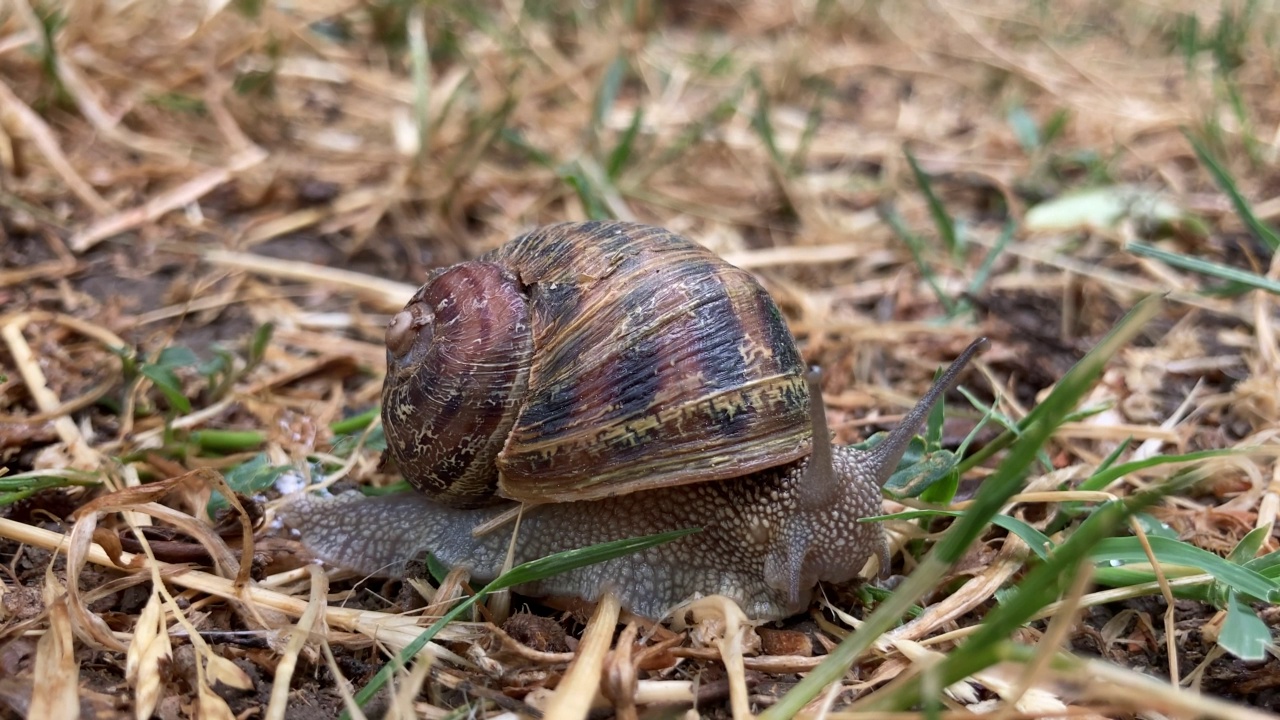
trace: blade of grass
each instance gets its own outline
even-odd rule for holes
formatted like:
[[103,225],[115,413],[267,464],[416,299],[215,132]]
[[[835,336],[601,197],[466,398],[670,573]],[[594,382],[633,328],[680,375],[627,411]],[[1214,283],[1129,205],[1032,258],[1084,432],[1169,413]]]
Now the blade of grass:
[[[886,603],[877,608],[858,630],[844,639],[825,660],[761,716],[762,720],[779,720],[792,717],[829,685],[843,677],[856,659],[871,646],[878,637],[896,624],[906,609],[933,588],[949,567],[961,558],[971,543],[983,533],[1002,506],[1022,488],[1024,476],[1053,432],[1100,376],[1109,358],[1130,341],[1160,309],[1160,298],[1153,296],[1141,302],[1092,350],[1066,373],[1044,401],[1029,413],[1030,424],[1009,449],[1009,453],[990,477],[985,480],[973,503],[932,549],[917,568]],[[1123,520],[1124,512],[1100,513],[1094,517],[1115,517],[1114,524]]]
[[823,114],[823,104],[827,97],[827,92],[820,90],[807,114],[805,126],[788,165],[788,175],[795,175],[803,170],[812,143],[822,122]]
[[[502,139],[521,151],[537,153],[516,131],[508,128],[507,123],[515,109],[517,102],[513,94],[508,93],[496,109],[476,119],[468,133],[464,151],[455,154],[448,162],[443,174],[453,184],[446,198],[451,198],[462,187],[464,178],[468,178],[497,140]],[[547,168],[552,166],[552,161],[544,156],[529,155]],[[461,93],[455,91],[437,116],[442,117],[447,113],[449,103]],[[517,78],[513,77],[507,86],[514,85]]]
[[1175,28],[1175,38],[1183,56],[1185,69],[1189,73],[1193,69],[1196,56],[1200,49],[1199,30],[1199,23],[1198,18],[1193,12],[1187,12],[1179,15]]
[[696,144],[713,129],[722,125],[737,114],[739,106],[746,91],[747,83],[739,82],[732,88],[727,97],[716,105],[713,109],[684,130],[653,160],[645,164],[639,175],[641,180],[673,164],[688,150]]
[[[1048,552],[1055,545],[1048,536],[1023,521],[1008,515],[997,513],[992,519],[993,524],[1021,538],[1042,560],[1048,557]],[[940,516],[959,517],[963,515],[963,511],[943,510],[912,510],[893,514],[862,518],[859,522],[876,522],[888,520],[909,520]]]
[[[45,470],[17,474],[0,478],[0,508],[10,505],[45,490],[73,486],[98,486],[100,482],[87,473],[73,470]],[[4,468],[0,468],[0,475],[3,475]]]
[[572,188],[579,199],[588,218],[594,220],[614,219],[615,215],[609,208],[605,198],[606,190],[600,186],[604,179],[593,177],[580,162],[574,161],[559,169],[560,178]]
[[335,435],[339,435],[348,434],[364,430],[380,413],[380,406],[375,406],[364,412],[335,422],[330,425],[331,432]]
[[198,445],[201,451],[219,453],[245,452],[257,448],[267,441],[263,433],[256,431],[243,431],[212,429],[196,431],[191,434],[191,440]]
[[[1280,586],[1255,571],[1224,559],[1215,554],[1181,541],[1150,535],[1147,539],[1157,559],[1163,564],[1193,567],[1209,574],[1235,591],[1268,603],[1280,602]],[[1149,561],[1138,537],[1106,538],[1098,544],[1091,554],[1091,560],[1100,563],[1122,563],[1126,565],[1145,565]],[[1098,581],[1105,583],[1107,579],[1103,573],[1106,568],[1099,568]]]
[[1249,606],[1241,602],[1234,592],[1229,595],[1227,610],[1227,615],[1218,638],[1219,645],[1238,658],[1245,661],[1261,661],[1267,657],[1266,647],[1272,643],[1270,629]]
[[1208,170],[1221,190],[1227,194],[1242,222],[1273,252],[1280,249],[1280,236],[1255,215],[1249,203],[1240,192],[1234,180],[1224,166],[1220,164],[1204,144],[1184,127],[1182,132],[1192,147],[1202,165]]
[[[389,681],[396,668],[404,666],[413,658],[448,624],[459,617],[487,595],[500,590],[536,581],[588,565],[599,563],[672,541],[699,531],[697,527],[601,544],[556,554],[516,566],[486,585],[472,596],[463,600],[421,634],[394,659],[383,666],[370,682],[356,694],[356,701],[362,707]],[[349,720],[349,716],[344,712],[342,718]]]
[[995,263],[1008,245],[1013,240],[1017,226],[1015,220],[1010,218],[1005,224],[995,243],[984,258],[982,263],[973,276],[967,288],[967,294],[977,296],[989,279]]
[[529,143],[517,129],[506,127],[504,123],[498,131],[498,135],[505,142],[531,160],[546,168],[555,169],[556,161],[550,155]]
[[623,169],[632,155],[635,141],[643,121],[643,105],[637,105],[630,123],[607,159],[606,168],[607,177],[612,181],[616,181],[620,176]]
[[1137,471],[1168,464],[1195,462],[1212,458],[1239,455],[1243,453],[1245,449],[1220,449],[1193,452],[1177,455],[1156,456],[1109,467],[1096,472],[1077,487],[1081,491],[1101,491],[1119,478]]
[[625,78],[628,67],[625,54],[618,54],[610,64],[605,73],[593,104],[591,122],[587,128],[588,136],[587,148],[598,149],[606,117],[615,103],[620,89]]
[[945,293],[938,281],[933,269],[923,258],[923,241],[906,226],[905,222],[892,204],[882,204],[879,209],[880,216],[890,227],[907,245],[921,273],[949,317],[954,317],[957,310],[957,305],[955,300]]
[[1132,254],[1156,259],[1171,266],[1226,280],[1230,282],[1280,295],[1280,282],[1254,273],[1199,258],[1171,252],[1139,242],[1130,242],[1125,245],[1125,249]]
[[1226,559],[1230,562],[1243,565],[1254,559],[1271,533],[1272,527],[1271,522],[1260,527],[1256,527],[1240,540],[1228,555]]
[[[964,458],[958,467],[961,474],[980,465],[1000,451],[1009,446],[1024,430],[1031,423],[1034,411],[1018,422],[982,402],[961,385],[957,390],[977,409],[987,414],[1006,429],[994,439],[972,454]],[[1108,410],[1108,404],[1099,404],[1069,414],[1062,422],[1078,422]],[[1053,467],[1047,453],[1041,453],[1041,465],[1048,470]]]
[[930,176],[924,172],[908,147],[903,146],[903,152],[909,164],[915,179],[926,199],[931,216],[947,251],[950,257],[957,259],[960,255],[961,249],[954,220],[947,212],[943,204],[933,188]]
[[751,125],[760,137],[775,167],[779,170],[784,170],[786,166],[785,161],[778,147],[770,116],[770,106],[768,94],[758,74],[753,70],[749,75],[750,82],[756,91],[756,100],[755,109],[751,118]]

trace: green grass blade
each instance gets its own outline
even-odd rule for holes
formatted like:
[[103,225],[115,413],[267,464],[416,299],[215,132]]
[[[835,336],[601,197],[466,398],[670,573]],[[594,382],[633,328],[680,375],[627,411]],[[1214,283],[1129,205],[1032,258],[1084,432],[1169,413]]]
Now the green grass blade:
[[783,171],[786,167],[784,159],[778,147],[770,116],[770,103],[767,90],[758,75],[753,70],[750,79],[757,92],[755,108],[751,118],[751,125],[760,137],[774,165],[779,171]]
[[555,169],[556,161],[551,156],[527,141],[523,135],[516,129],[504,126],[498,132],[498,136],[509,145],[524,155],[529,159],[546,168]]
[[930,213],[948,254],[953,258],[958,258],[961,251],[960,244],[954,220],[947,212],[943,204],[933,188],[931,178],[922,170],[913,154],[904,146],[903,151],[918,185],[926,198]]
[[[992,519],[993,524],[1021,538],[1042,559],[1048,558],[1048,551],[1055,545],[1048,536],[1021,520],[1004,514],[997,514]],[[912,510],[892,514],[862,518],[859,522],[879,522],[889,520],[910,520],[940,516],[959,517],[963,515],[963,511],[936,509],[938,510]]]
[[1124,476],[1138,471],[1168,464],[1189,463],[1220,457],[1224,457],[1243,454],[1244,450],[1232,449],[1221,449],[1187,453],[1179,455],[1156,456],[1109,467],[1094,474],[1080,484],[1077,489],[1084,491],[1102,491],[1116,480]]
[[202,452],[224,453],[245,452],[257,448],[266,442],[266,435],[257,431],[244,431],[213,429],[196,431],[191,434],[191,440],[199,447]]
[[588,146],[592,148],[598,148],[607,115],[614,105],[626,75],[628,67],[625,55],[619,54],[610,64],[606,71],[594,101],[592,109],[591,123],[588,129]]
[[823,104],[826,98],[825,94],[819,93],[806,117],[806,123],[791,159],[788,168],[788,175],[795,175],[803,170],[812,142],[816,138],[818,130],[822,123],[823,113]]
[[958,310],[956,301],[948,295],[943,290],[932,267],[923,258],[923,241],[908,228],[898,212],[892,205],[882,205],[879,213],[881,217],[900,238],[904,241],[921,273],[949,317],[953,317]]
[[[396,659],[384,665],[369,683],[355,695],[356,702],[362,707],[386,684],[397,667],[405,666],[414,657],[448,624],[459,617],[488,594],[517,585],[543,579],[581,567],[602,562],[672,541],[699,531],[697,527],[595,545],[575,550],[567,551],[519,565],[498,577],[473,595],[461,601],[449,612],[434,623],[403,650]],[[344,711],[342,718],[350,718]]]
[[714,129],[720,127],[737,114],[748,84],[740,81],[732,89],[726,98],[721,101],[710,111],[686,128],[651,161],[646,163],[642,175],[647,176],[674,163],[687,151],[694,146]]
[[[1274,603],[1280,601],[1280,585],[1251,569],[1234,563],[1185,542],[1151,535],[1147,540],[1157,561],[1164,565],[1196,567],[1235,591],[1266,602]],[[1150,561],[1138,537],[1107,538],[1099,543],[1090,556],[1093,561],[1099,563],[1122,563],[1126,565],[1145,565]],[[1105,583],[1105,577],[1100,574],[1098,580]]]
[[1270,523],[1260,527],[1256,527],[1245,536],[1228,555],[1226,559],[1230,562],[1237,564],[1244,565],[1254,559],[1271,533],[1272,528]]
[[274,322],[267,322],[258,326],[255,330],[249,343],[245,372],[257,367],[264,359],[266,350],[274,334]]
[[614,215],[609,209],[604,199],[604,191],[580,163],[575,161],[560,169],[560,176],[574,191],[581,203],[588,218],[594,220],[613,219]]
[[[82,471],[67,470],[40,470],[11,475],[0,478],[0,509],[46,490],[74,486],[95,486],[101,483],[90,474]],[[0,475],[4,475],[4,468],[0,467]]]
[[[961,474],[980,465],[1011,444],[1031,422],[1033,416],[1029,414],[1020,421],[1015,421],[1010,417],[1000,412],[993,406],[988,406],[962,386],[956,389],[977,409],[985,413],[986,418],[990,418],[1005,428],[1001,434],[961,461],[959,468]],[[1062,422],[1078,422],[1103,412],[1110,407],[1106,404],[1099,404],[1069,414]],[[1054,469],[1047,453],[1041,451],[1039,458],[1041,466],[1048,470]]]
[[1276,550],[1248,561],[1244,565],[1250,569],[1262,574],[1270,579],[1275,579],[1280,578],[1280,550]]
[[1194,13],[1188,12],[1179,15],[1174,30],[1177,45],[1183,56],[1185,69],[1189,73],[1193,69],[1196,56],[1200,49],[1199,30],[1199,19]]
[[[462,180],[470,175],[498,140],[502,140],[545,167],[553,169],[554,161],[530,145],[517,131],[506,126],[518,104],[514,94],[507,94],[495,109],[476,118],[468,132],[464,150],[453,155],[448,161],[442,177],[451,178],[452,188],[449,192],[449,197],[453,196]],[[437,115],[443,118],[448,111],[448,106],[462,93],[454,91]],[[508,84],[515,85],[519,78],[519,73],[513,73]]]
[[380,406],[375,406],[364,412],[335,422],[330,425],[331,432],[335,435],[340,435],[358,432],[363,430],[376,418],[380,415]]
[[1241,602],[1235,593],[1230,593],[1228,601],[1227,615],[1218,638],[1218,644],[1238,658],[1245,661],[1260,661],[1267,658],[1266,648],[1273,641],[1268,627],[1249,606]]
[[1097,472],[1102,472],[1110,468],[1115,465],[1119,458],[1130,445],[1133,439],[1132,435],[1126,437],[1124,441],[1119,444],[1099,465]]
[[633,154],[634,144],[643,121],[644,110],[642,105],[637,105],[630,124],[607,159],[606,168],[607,177],[612,181],[616,181],[620,176],[623,169]]
[[1184,128],[1183,132],[1202,165],[1208,170],[1221,190],[1227,194],[1242,222],[1265,244],[1274,252],[1280,248],[1280,236],[1255,215],[1249,203],[1240,192],[1234,180],[1226,169],[1213,155],[1203,143]]
[[1005,224],[996,242],[987,253],[978,269],[974,274],[967,287],[968,294],[977,296],[989,279],[995,264],[1007,246],[1014,238],[1017,227],[1016,221],[1011,218]]
[[1159,260],[1171,266],[1218,278],[1250,288],[1263,290],[1280,296],[1280,282],[1251,272],[1202,259],[1171,252],[1139,242],[1130,242],[1125,245],[1125,249],[1130,253]]
[[1064,132],[1071,117],[1070,110],[1063,108],[1054,112],[1046,121],[1041,131],[1041,142],[1042,146],[1047,146],[1060,137]]

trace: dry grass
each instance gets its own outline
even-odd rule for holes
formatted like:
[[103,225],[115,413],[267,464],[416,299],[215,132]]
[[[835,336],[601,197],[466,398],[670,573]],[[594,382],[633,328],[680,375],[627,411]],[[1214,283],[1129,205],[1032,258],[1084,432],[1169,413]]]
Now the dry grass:
[[[1130,437],[1124,460],[1208,449],[1280,446],[1280,348],[1276,294],[1211,292],[1223,282],[1133,251],[1136,243],[1280,280],[1280,257],[1242,218],[1197,158],[1187,136],[1203,139],[1264,224],[1279,217],[1280,19],[1268,3],[946,2],[928,4],[808,2],[570,4],[321,2],[16,1],[0,7],[0,453],[11,476],[101,479],[102,488],[53,489],[0,509],[0,716],[136,715],[297,717],[336,714],[383,655],[412,641],[419,617],[302,565],[292,540],[272,536],[273,491],[215,527],[203,511],[223,474],[255,458],[296,475],[384,483],[375,451],[335,452],[333,424],[376,405],[383,371],[382,328],[429,268],[475,255],[538,223],[605,215],[661,224],[696,239],[759,275],[788,315],[807,359],[824,364],[836,432],[857,439],[915,398],[935,367],[980,333],[992,338],[976,393],[1016,420],[1144,294],[1168,293],[1161,315],[1111,366],[1085,404],[1110,408],[1064,427],[1010,513],[1042,529],[1061,504],[1126,494],[1169,476],[1167,468],[1137,472],[1093,495],[1070,490]],[[455,623],[384,701],[389,715],[441,717],[464,703],[485,716],[557,706],[556,682],[603,688],[598,701],[623,717],[697,697],[701,713],[735,717],[769,705],[815,664],[808,646],[830,647],[858,621],[834,604],[794,623],[765,647],[723,607],[687,633],[634,624],[609,651],[617,611],[602,605],[586,631],[594,660],[545,649],[529,648],[484,623]],[[944,717],[998,706],[1003,717],[1242,716],[1280,706],[1280,667],[1271,648],[1264,662],[1241,663],[1215,645],[1225,613],[1206,602],[1165,603],[1189,579],[1166,577],[1115,591],[1079,584],[1018,638],[1039,644],[1041,656],[997,665],[946,695]],[[994,527],[928,598],[923,613],[881,642],[810,710],[828,717],[898,676],[923,672],[968,632],[1029,564],[1026,545]],[[1273,527],[1280,501],[1276,452],[1241,454],[1214,465],[1194,492],[1170,498],[1152,512],[1186,542],[1224,556],[1253,528]],[[1190,218],[1154,228],[1133,213],[1106,227],[1029,227],[1027,208],[1070,191],[1126,184],[1152,189]],[[949,250],[903,150],[908,147],[959,229],[960,247]],[[159,352],[185,347],[207,361],[218,345],[235,348],[235,369],[219,377]],[[901,572],[939,526],[893,521]],[[210,430],[254,430],[256,439],[218,447]],[[275,327],[259,358],[244,347],[256,326]],[[962,438],[977,417],[961,415],[947,437]],[[1184,52],[1193,16],[1203,50]],[[921,239],[919,263],[895,223]],[[1276,607],[1256,604],[1261,619],[1275,623]],[[1066,661],[1056,648],[1097,659]],[[1278,549],[1270,531],[1257,554]],[[993,251],[990,276],[973,283]]]

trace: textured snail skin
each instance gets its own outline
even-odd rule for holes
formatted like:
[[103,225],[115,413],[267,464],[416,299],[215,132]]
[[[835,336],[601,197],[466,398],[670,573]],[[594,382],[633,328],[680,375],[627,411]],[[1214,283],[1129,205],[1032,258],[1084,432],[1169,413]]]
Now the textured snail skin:
[[[691,527],[703,531],[660,546],[516,588],[524,595],[596,598],[611,589],[625,607],[642,616],[659,617],[683,601],[700,595],[721,594],[736,600],[750,617],[769,620],[803,612],[818,581],[843,582],[857,576],[871,556],[887,564],[886,540],[879,525],[857,520],[881,512],[878,483],[857,471],[864,461],[853,448],[835,447],[833,463],[846,491],[814,508],[808,508],[802,480],[807,460],[745,478],[658,489],[598,500],[529,507],[520,522],[514,560],[516,564],[559,552],[602,542]],[[285,523],[300,531],[311,551],[333,564],[367,574],[400,576],[408,562],[428,550],[445,565],[469,568],[473,577],[483,581],[497,577],[505,559],[514,522],[475,538],[471,528],[509,509],[510,505],[473,509],[446,508],[415,492],[366,499],[353,491],[331,499],[309,497],[293,502],[282,510]]]

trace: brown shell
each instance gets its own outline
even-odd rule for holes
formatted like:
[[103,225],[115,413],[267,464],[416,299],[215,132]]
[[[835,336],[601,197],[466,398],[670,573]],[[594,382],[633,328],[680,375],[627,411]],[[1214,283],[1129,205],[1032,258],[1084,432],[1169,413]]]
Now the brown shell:
[[706,249],[660,228],[616,222],[553,225],[518,238],[485,258],[511,268],[528,290],[533,353],[524,403],[498,460],[503,496],[531,502],[596,498],[644,489],[741,476],[807,455],[810,430],[804,366],[777,307],[751,274],[729,265]]
[[[467,339],[466,348],[410,350],[403,322],[397,332],[388,331],[389,371],[384,392],[384,418],[390,451],[406,476],[419,487],[446,485],[460,469],[478,476],[484,458],[474,452],[462,463],[442,452],[423,452],[419,444],[492,448],[498,431],[507,437],[492,462],[500,476],[498,495],[533,503],[590,499],[661,487],[741,476],[806,456],[811,434],[804,369],[794,341],[773,301],[749,273],[730,266],[706,249],[663,229],[631,223],[591,222],[548,226],[520,237],[464,266],[502,267],[503,277],[485,270],[484,287],[468,286],[498,306],[489,310],[471,293],[450,307],[473,307],[471,319],[455,321],[454,336]],[[495,386],[482,388],[406,358],[443,356],[484,369]],[[457,270],[450,269],[420,290],[415,302],[457,294],[459,287],[435,287]],[[449,504],[479,503],[450,490]],[[476,350],[482,335],[502,350]],[[474,430],[486,439],[476,445],[461,435]],[[427,462],[445,462],[448,472],[425,469]],[[527,359],[527,370],[513,370],[511,359]],[[469,386],[471,394],[461,401],[451,394]],[[419,402],[431,403],[433,410],[425,413]],[[528,343],[515,337],[527,329]]]
[[409,483],[444,504],[463,508],[493,503],[498,476],[494,464],[518,413],[530,364],[531,346],[526,299],[513,275],[499,264],[470,261],[435,272],[386,328],[388,372],[384,383],[382,417],[389,451]]

